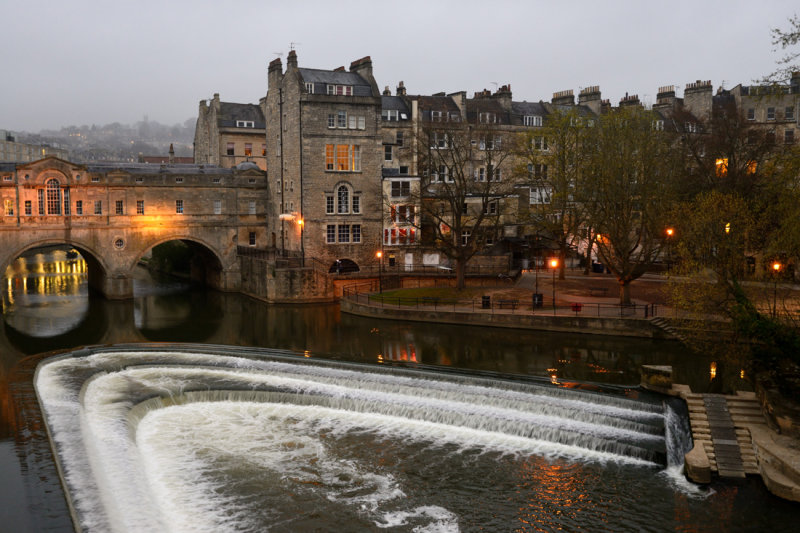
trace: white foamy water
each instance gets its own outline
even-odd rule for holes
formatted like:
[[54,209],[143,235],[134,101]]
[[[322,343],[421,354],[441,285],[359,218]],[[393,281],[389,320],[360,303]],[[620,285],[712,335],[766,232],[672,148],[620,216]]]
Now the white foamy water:
[[420,505],[401,465],[382,455],[385,443],[407,443],[409,450],[431,450],[445,461],[470,461],[475,452],[486,457],[543,457],[632,468],[652,467],[654,458],[664,455],[664,417],[658,407],[619,398],[540,387],[397,370],[377,371],[351,365],[307,364],[282,358],[260,359],[203,353],[113,351],[46,361],[38,369],[36,385],[73,505],[85,531],[249,531],[302,529],[310,524],[352,519],[351,530],[365,527],[428,531],[459,531],[459,515],[445,505]]

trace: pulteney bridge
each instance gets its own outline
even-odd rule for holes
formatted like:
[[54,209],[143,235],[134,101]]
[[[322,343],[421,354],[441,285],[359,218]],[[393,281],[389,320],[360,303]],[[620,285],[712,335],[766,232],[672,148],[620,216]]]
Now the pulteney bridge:
[[124,299],[133,297],[133,269],[139,260],[155,246],[168,241],[181,240],[193,248],[192,278],[220,290],[237,292],[241,285],[241,272],[236,246],[264,248],[268,245],[267,226],[268,191],[266,173],[250,162],[230,169],[199,165],[97,164],[77,164],[51,157],[30,163],[0,163],[0,272],[4,272],[24,251],[48,245],[68,245],[78,250],[87,262],[89,286],[111,299]]

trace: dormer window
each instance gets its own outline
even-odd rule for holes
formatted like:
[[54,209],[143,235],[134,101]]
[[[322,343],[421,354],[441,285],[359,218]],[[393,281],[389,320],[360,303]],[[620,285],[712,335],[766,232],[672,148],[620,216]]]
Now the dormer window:
[[441,122],[442,118],[442,112],[440,111],[431,111],[431,121],[436,122]]
[[254,121],[238,120],[236,122],[236,127],[249,128],[253,128],[256,126],[255,125]]
[[523,121],[525,126],[533,126],[542,127],[542,117],[538,115],[525,115]]
[[399,119],[399,111],[397,110],[382,110],[382,117],[384,120],[391,121],[398,121]]
[[353,92],[353,86],[349,85],[341,85],[327,84],[327,95],[337,95],[352,96]]
[[314,83],[312,82],[306,82],[305,85],[306,90],[308,94],[314,94]]
[[479,122],[483,124],[492,124],[497,122],[495,113],[485,112],[479,114]]

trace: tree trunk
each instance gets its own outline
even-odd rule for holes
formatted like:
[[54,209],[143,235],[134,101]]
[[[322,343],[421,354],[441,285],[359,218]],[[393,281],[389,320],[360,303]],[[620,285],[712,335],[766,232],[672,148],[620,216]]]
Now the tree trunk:
[[588,244],[586,255],[585,266],[583,274],[588,276],[590,273],[592,265],[592,259],[593,239],[590,238]]
[[563,248],[561,248],[559,254],[559,269],[558,280],[565,280],[566,278],[565,274],[566,270],[566,250]]
[[457,290],[461,290],[465,288],[465,278],[466,262],[459,258],[456,262],[456,278],[457,284],[456,286]]
[[625,281],[621,280],[619,281],[620,287],[620,305],[630,305],[631,302],[630,297],[630,281]]

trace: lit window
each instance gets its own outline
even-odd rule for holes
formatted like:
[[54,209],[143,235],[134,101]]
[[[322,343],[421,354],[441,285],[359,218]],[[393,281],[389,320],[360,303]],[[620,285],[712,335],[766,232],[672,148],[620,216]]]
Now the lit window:
[[95,201],[94,202],[94,214],[97,215],[102,215],[103,210],[102,209],[102,202],[101,200],[97,200]]
[[266,144],[262,144],[261,147],[261,154],[262,156],[266,156]]
[[27,216],[31,216],[32,214],[32,203],[30,200],[26,200],[24,204],[25,214]]
[[4,211],[6,216],[13,216],[14,214],[14,200],[12,199],[4,199]]
[[244,154],[246,156],[252,156],[252,143],[245,143],[245,147]]
[[716,176],[721,178],[726,176],[728,171],[728,158],[717,158],[715,162],[715,172]]
[[327,225],[326,232],[326,242],[330,244],[331,243],[335,243],[336,241],[336,226],[334,225]]
[[138,215],[144,215],[144,200],[137,200],[136,207],[137,216]]
[[336,145],[336,169],[339,171],[346,171],[350,170],[349,163],[349,145]]
[[176,209],[175,210],[176,214],[183,214],[184,212],[184,203],[182,199],[180,199],[175,201],[175,205]]
[[123,215],[124,213],[123,205],[123,201],[121,200],[116,200],[115,203],[115,214],[118,215]]

